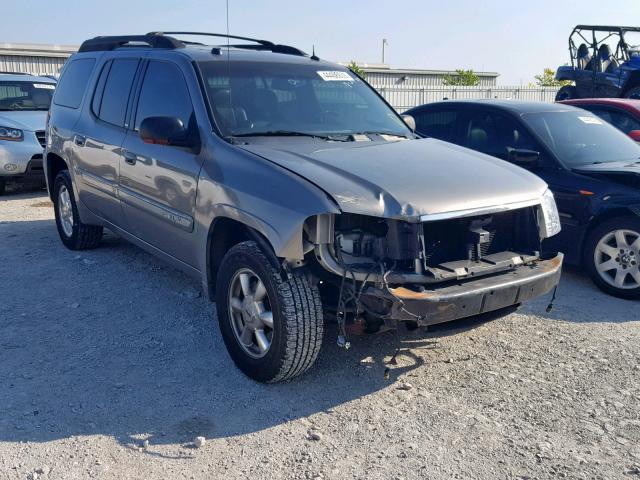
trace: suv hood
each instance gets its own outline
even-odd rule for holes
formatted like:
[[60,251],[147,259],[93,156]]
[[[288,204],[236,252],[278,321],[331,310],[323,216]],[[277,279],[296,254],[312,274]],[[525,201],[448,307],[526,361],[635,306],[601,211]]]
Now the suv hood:
[[470,209],[485,208],[521,202],[536,202],[547,188],[546,183],[526,170],[496,158],[431,138],[425,139],[382,142],[325,142],[320,149],[317,140],[299,139],[252,139],[251,143],[240,147],[298,174],[327,192],[338,204],[343,212],[391,218],[408,219],[426,215],[441,214]]
[[0,126],[19,129],[29,131],[36,131],[45,129],[47,111],[0,111]]

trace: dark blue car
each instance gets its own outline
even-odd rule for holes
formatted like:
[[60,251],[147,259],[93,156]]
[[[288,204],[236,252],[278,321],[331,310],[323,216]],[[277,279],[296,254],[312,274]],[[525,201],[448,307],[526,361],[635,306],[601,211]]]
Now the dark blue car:
[[514,163],[535,173],[548,183],[555,196],[562,223],[562,232],[551,239],[554,244],[547,246],[564,252],[568,263],[583,266],[597,285],[610,294],[625,298],[640,298],[640,146],[618,130],[590,112],[566,105],[502,100],[478,100],[474,101],[447,101],[418,106],[404,113],[415,119],[417,133],[470,148]]

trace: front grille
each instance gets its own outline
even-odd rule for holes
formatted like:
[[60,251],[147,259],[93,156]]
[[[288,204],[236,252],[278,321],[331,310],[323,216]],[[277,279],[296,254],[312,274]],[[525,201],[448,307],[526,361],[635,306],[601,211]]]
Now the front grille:
[[[482,257],[503,252],[516,252],[529,255],[539,251],[540,246],[535,209],[531,207],[482,216],[426,222],[423,225],[426,265],[431,268],[449,262],[464,261],[479,262]],[[485,243],[476,243],[477,237],[471,232],[474,228],[488,232]]]
[[38,130],[40,131],[36,131],[35,134],[40,145],[44,148],[46,143],[45,135],[45,131],[43,130]]

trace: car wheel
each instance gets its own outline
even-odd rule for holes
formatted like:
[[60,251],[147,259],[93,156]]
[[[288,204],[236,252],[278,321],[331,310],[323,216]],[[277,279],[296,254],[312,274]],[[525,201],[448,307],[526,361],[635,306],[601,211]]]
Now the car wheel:
[[323,322],[322,305],[317,287],[311,285],[306,277],[295,271],[285,281],[254,241],[247,241],[232,247],[224,257],[218,270],[216,288],[217,315],[223,339],[231,357],[240,370],[253,379],[260,382],[275,382],[288,380],[303,373],[314,363],[321,346],[323,334]]
[[6,180],[4,177],[0,177],[0,195],[2,195],[5,193],[6,187]]
[[585,245],[584,260],[585,266],[595,284],[605,292],[618,297],[630,299],[640,298],[640,219],[633,217],[621,217],[604,223],[596,227],[589,235]]
[[640,87],[634,87],[625,92],[624,97],[630,99],[640,99]]
[[577,90],[575,86],[570,85],[566,85],[561,87],[557,93],[554,101],[560,101],[573,99],[577,98]]
[[72,250],[78,250],[95,248],[99,243],[102,237],[103,231],[101,226],[88,225],[81,222],[79,216],[75,199],[70,175],[67,170],[63,170],[57,176],[54,183],[53,198],[55,217],[58,232],[62,242],[68,248]]

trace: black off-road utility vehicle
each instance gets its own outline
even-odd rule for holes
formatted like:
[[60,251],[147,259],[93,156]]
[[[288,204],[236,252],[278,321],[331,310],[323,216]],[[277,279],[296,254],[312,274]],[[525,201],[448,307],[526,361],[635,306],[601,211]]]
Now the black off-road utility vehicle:
[[600,26],[579,25],[574,28],[569,38],[569,48],[571,65],[557,68],[556,79],[572,81],[576,84],[564,86],[557,92],[556,101],[578,98],[616,97],[640,99],[640,27]]

